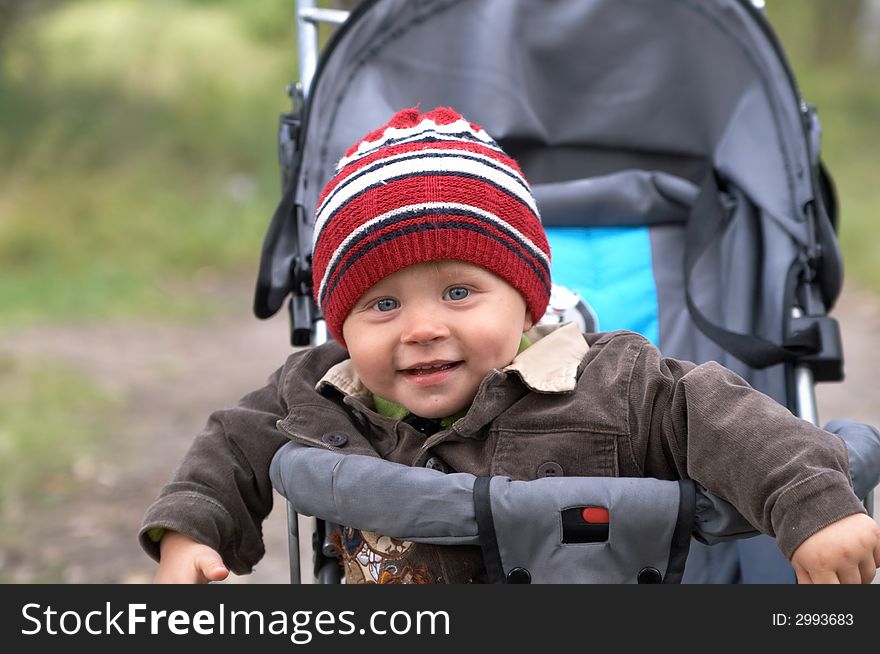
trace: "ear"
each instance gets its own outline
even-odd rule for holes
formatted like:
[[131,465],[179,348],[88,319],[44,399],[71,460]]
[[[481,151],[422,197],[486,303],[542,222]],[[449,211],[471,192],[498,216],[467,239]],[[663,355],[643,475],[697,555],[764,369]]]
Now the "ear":
[[527,309],[525,312],[523,327],[523,333],[527,332],[530,329],[535,325],[535,321],[532,317],[531,312]]

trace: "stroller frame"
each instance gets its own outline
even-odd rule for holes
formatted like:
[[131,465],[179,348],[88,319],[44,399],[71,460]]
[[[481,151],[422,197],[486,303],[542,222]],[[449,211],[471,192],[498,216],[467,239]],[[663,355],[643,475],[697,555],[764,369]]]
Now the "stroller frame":
[[[310,94],[319,72],[319,24],[342,26],[332,38],[339,39],[348,26],[381,0],[364,0],[351,12],[316,7],[315,0],[297,0],[296,14],[299,81],[287,87],[292,101],[292,111],[281,116],[279,127],[279,157],[284,195],[277,214],[296,224],[294,252],[290,268],[290,299],[288,305],[291,323],[291,340],[294,345],[319,345],[327,340],[327,332],[311,294],[310,238],[311,232],[307,212],[293,201],[301,145],[299,141],[305,123],[308,119]],[[792,402],[796,415],[818,425],[814,384],[820,381],[839,381],[842,377],[842,356],[839,331],[835,320],[825,315],[826,307],[836,296],[839,280],[824,283],[819,270],[815,275],[800,279],[788,327],[792,336],[811,334],[813,344],[800,357],[789,360],[794,392]],[[326,525],[318,519],[312,538],[315,560],[315,578],[320,583],[335,583],[340,579],[334,547],[326,537]],[[288,537],[291,581],[297,584],[301,581],[299,516],[288,501]],[[818,125],[813,108],[802,101],[800,109],[809,138],[815,139]],[[757,0],[737,0],[760,20],[764,2]],[[827,244],[817,239],[810,256],[817,265]],[[826,198],[827,207],[811,207],[813,219],[822,220],[817,214],[824,211],[833,212],[833,198]],[[255,311],[258,317],[265,318],[274,313],[256,298]],[[830,179],[818,165],[810,174],[824,176],[825,189],[830,188]],[[813,142],[813,155],[818,158],[818,142]],[[814,179],[814,187],[820,187],[820,179]],[[829,283],[833,290],[822,288]],[[263,259],[268,256],[264,247]]]

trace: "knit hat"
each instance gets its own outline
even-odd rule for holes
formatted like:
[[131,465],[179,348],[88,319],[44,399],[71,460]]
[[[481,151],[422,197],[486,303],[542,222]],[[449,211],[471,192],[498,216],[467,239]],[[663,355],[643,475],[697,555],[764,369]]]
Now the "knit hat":
[[396,113],[386,125],[368,135],[344,154],[334,175],[320,194],[315,218],[313,250],[313,290],[331,336],[343,345],[342,325],[353,306],[370,287],[382,279],[409,266],[429,261],[458,260],[475,264],[503,278],[521,293],[533,318],[538,321],[544,314],[550,295],[550,251],[533,196],[519,167],[482,128],[466,120],[451,108],[437,108],[424,114],[412,107]]

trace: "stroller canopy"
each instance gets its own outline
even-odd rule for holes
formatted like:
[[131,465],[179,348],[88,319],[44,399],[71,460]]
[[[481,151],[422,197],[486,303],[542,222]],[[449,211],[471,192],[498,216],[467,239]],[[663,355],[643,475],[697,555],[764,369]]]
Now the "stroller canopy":
[[800,99],[782,55],[762,18],[748,3],[734,0],[515,0],[395,0],[374,2],[366,1],[328,50],[317,75],[307,116],[301,202],[309,210],[343,150],[400,108],[420,104],[424,110],[448,104],[484,127],[520,162],[533,185],[596,177],[625,169],[661,170],[698,183],[708,161],[738,185],[804,244],[803,206],[813,199]]

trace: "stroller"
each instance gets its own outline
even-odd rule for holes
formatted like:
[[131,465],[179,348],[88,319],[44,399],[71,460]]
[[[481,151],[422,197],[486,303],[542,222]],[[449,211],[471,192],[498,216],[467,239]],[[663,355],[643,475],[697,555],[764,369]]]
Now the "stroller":
[[[628,329],[643,333],[668,356],[700,362],[715,359],[805,419],[818,424],[813,383],[842,380],[842,351],[836,320],[826,315],[842,288],[842,264],[835,233],[836,205],[832,183],[819,158],[819,124],[815,109],[803,101],[780,46],[756,2],[726,0],[363,0],[350,14],[298,2],[300,82],[290,88],[294,110],[281,116],[279,148],[284,194],[265,237],[253,308],[259,319],[274,315],[288,299],[293,345],[319,344],[328,338],[311,296],[311,218],[321,189],[347,146],[404,106],[451,106],[481,126],[520,164],[532,187],[553,250],[553,280],[589,302],[596,314],[580,309],[586,329]],[[739,581],[728,568],[739,553],[728,548],[721,563],[692,545],[690,558],[704,557],[693,576],[697,581]],[[318,581],[338,581],[338,568],[321,519],[312,538]],[[742,540],[773,552],[769,581],[794,581],[794,574],[769,538]],[[664,552],[686,524],[687,492],[676,490]],[[289,507],[292,582],[299,582],[299,537],[296,512]],[[340,25],[317,60],[319,21]],[[683,557],[669,557],[660,578],[681,581]],[[573,309],[556,303],[556,316]]]

